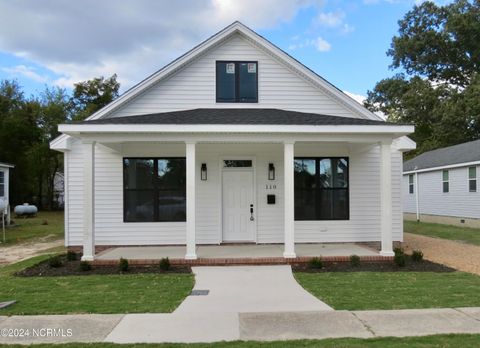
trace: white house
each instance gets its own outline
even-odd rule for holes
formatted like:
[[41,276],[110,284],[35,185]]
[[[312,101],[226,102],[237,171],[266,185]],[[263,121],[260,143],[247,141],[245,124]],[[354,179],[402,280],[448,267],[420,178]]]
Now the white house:
[[6,221],[8,225],[10,222],[10,214],[9,191],[9,170],[15,167],[14,165],[0,162],[0,208],[4,212],[0,211],[0,215],[2,212],[6,217]]
[[235,22],[144,80],[83,122],[59,125],[61,136],[51,143],[51,148],[65,153],[65,225],[67,246],[82,246],[85,260],[95,259],[95,246],[162,245],[185,245],[185,259],[197,259],[196,245],[234,243],[279,243],[283,246],[285,258],[296,258],[295,243],[372,242],[381,244],[381,255],[393,255],[391,242],[403,240],[401,192],[402,151],[414,148],[414,143],[404,136],[413,132],[414,126],[387,123],[280,49],[239,22]]
[[470,142],[426,152],[404,163],[403,184],[404,208],[405,218],[412,220],[421,220],[426,222],[443,223],[471,227],[480,227],[480,195],[477,183],[480,177],[480,140]]

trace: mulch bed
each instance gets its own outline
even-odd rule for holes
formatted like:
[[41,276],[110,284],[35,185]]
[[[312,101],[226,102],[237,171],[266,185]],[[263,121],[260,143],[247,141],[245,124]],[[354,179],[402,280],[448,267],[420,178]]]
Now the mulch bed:
[[405,267],[399,267],[393,262],[361,262],[358,266],[354,266],[349,262],[324,262],[322,269],[313,268],[308,264],[302,264],[292,265],[293,271],[300,272],[309,272],[314,273],[319,272],[323,273],[328,272],[455,272],[456,270],[447,266],[426,260],[415,262],[408,257],[407,256]]
[[68,261],[65,256],[60,256],[63,265],[59,267],[53,267],[49,265],[49,259],[38,264],[15,273],[16,276],[25,277],[50,276],[59,276],[80,275],[84,276],[88,275],[111,274],[161,274],[184,273],[192,273],[190,266],[182,266],[172,265],[168,271],[161,270],[158,264],[156,265],[129,265],[128,271],[122,272],[119,269],[117,265],[109,266],[92,266],[91,270],[85,271],[80,270],[80,260]]

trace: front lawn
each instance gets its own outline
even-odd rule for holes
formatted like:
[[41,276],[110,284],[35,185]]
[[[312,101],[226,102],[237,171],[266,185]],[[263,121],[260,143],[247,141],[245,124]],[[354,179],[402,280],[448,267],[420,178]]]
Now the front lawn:
[[33,259],[0,268],[0,297],[1,301],[17,300],[17,303],[5,309],[0,309],[0,315],[14,315],[85,313],[131,313],[154,312],[171,312],[180,304],[193,288],[194,278],[192,274],[137,274],[66,276],[58,277],[15,277],[12,273],[45,259],[45,255]]
[[[432,348],[441,347],[445,348],[470,347],[476,347],[480,346],[480,335],[474,335],[462,334],[454,335],[438,335],[419,337],[415,337],[393,338],[394,337],[364,339],[350,338],[315,340],[296,340],[265,342],[251,341],[218,342],[214,343],[181,344],[177,343],[151,344],[123,344],[101,343],[44,344],[32,346],[39,348],[78,348],[82,347],[97,348],[211,348],[251,348],[255,347],[266,348],[313,348],[317,347],[334,348],[359,348],[363,347],[378,348],[408,348],[413,347]],[[5,347],[25,348],[25,345],[6,345]]]
[[34,241],[38,240],[45,241],[51,241],[63,238],[64,234],[64,215],[63,211],[59,211],[51,212],[47,211],[38,213],[36,217],[28,218],[16,218],[12,213],[12,219],[15,223],[10,226],[6,229],[6,244],[1,243],[0,246],[7,246],[28,241]]
[[438,224],[404,220],[404,231],[408,233],[416,234],[433,237],[463,242],[476,245],[480,245],[480,229]]
[[295,276],[298,282],[308,291],[337,310],[399,309],[418,308],[446,308],[476,306],[480,306],[480,297],[477,292],[480,287],[480,277],[469,273],[453,272],[436,273],[432,272],[338,272],[314,273],[296,272]]

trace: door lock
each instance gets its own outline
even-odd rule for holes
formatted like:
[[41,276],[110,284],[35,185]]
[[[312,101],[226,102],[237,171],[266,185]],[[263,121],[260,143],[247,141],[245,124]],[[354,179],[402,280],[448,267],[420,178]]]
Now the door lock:
[[250,204],[250,215],[251,213],[250,221],[254,221],[254,219],[253,212],[254,212],[253,208],[253,204]]

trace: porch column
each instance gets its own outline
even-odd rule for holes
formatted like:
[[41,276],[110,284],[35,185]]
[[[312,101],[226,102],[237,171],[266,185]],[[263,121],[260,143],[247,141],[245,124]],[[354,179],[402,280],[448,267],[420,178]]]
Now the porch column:
[[196,166],[196,142],[186,142],[186,252],[185,259],[190,259],[192,260],[197,259],[196,252],[196,245],[195,220],[196,210],[195,206]]
[[285,239],[284,252],[283,256],[286,258],[296,258],[294,242],[294,141],[290,142],[284,142],[284,229]]
[[384,256],[393,256],[394,254],[392,247],[393,242],[392,241],[392,178],[391,174],[392,170],[391,163],[391,140],[389,141],[382,141],[380,144],[381,155],[380,184],[380,194],[381,216],[381,249],[380,254]]
[[83,161],[83,207],[83,255],[81,259],[84,261],[93,261],[95,253],[94,212],[94,169],[95,147],[95,142],[91,141],[82,141]]

